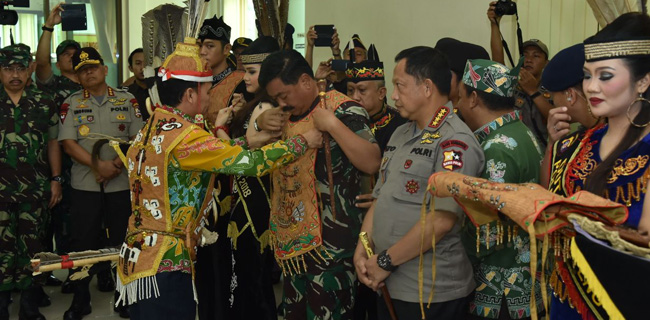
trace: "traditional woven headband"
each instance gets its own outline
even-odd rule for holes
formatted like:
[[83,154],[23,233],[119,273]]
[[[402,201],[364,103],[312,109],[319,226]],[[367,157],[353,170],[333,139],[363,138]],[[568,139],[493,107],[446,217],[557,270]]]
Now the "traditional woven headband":
[[241,54],[241,59],[243,64],[258,64],[262,63],[265,59],[267,57],[271,54],[269,53],[261,53],[259,54],[245,55]]
[[346,70],[346,74],[347,78],[361,80],[378,80],[384,78],[384,72],[383,68],[361,67],[362,68],[353,67]]
[[617,41],[602,43],[585,44],[585,55],[586,61],[598,60],[624,57],[629,56],[650,55],[650,40],[626,40],[624,41]]

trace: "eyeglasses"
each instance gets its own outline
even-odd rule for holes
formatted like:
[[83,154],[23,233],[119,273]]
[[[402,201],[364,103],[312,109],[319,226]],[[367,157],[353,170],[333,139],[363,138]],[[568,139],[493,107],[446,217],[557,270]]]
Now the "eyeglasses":
[[27,67],[21,66],[2,66],[1,69],[5,72],[12,73],[16,72],[21,73],[23,73],[27,71]]

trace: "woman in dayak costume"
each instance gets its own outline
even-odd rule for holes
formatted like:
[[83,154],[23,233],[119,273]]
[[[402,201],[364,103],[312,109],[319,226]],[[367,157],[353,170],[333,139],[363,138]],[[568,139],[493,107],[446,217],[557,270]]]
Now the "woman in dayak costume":
[[[571,196],[579,190],[586,190],[627,206],[630,215],[624,225],[647,233],[650,229],[650,207],[644,204],[647,198],[646,191],[649,176],[650,144],[650,94],[648,88],[650,84],[650,17],[640,13],[631,13],[622,15],[594,36],[584,40],[585,56],[583,88],[593,117],[607,118],[607,124],[590,129],[578,136],[574,136],[576,141],[561,139],[555,143],[551,168],[549,190],[565,196]],[[591,293],[575,279],[577,272],[584,273],[584,260],[575,267],[575,257],[559,253],[556,257],[557,268],[551,279],[551,284],[560,300],[568,298],[572,306],[586,319],[613,317],[610,303],[595,300]],[[552,318],[560,319],[579,318],[575,311],[565,305],[551,311]],[[639,299],[636,308],[642,310],[641,298],[643,294],[629,294],[623,299]],[[616,297],[611,297],[622,315],[633,318],[631,314],[626,314],[625,307],[617,303]],[[562,237],[556,237],[555,242],[563,242]],[[621,269],[613,273],[627,273]],[[648,277],[639,273],[638,277]]]
[[[228,236],[231,240],[231,264],[232,268],[230,276],[230,316],[235,319],[257,319],[264,320],[277,319],[277,310],[273,286],[272,273],[275,263],[272,250],[269,245],[270,187],[270,177],[255,177],[233,176],[233,201],[228,228]],[[262,63],[267,56],[280,49],[278,42],[274,37],[262,36],[250,44],[242,53],[240,57],[245,69],[244,81],[248,92],[256,95],[255,99],[247,103],[243,109],[236,111],[229,127],[217,127],[217,137],[224,139],[246,136],[251,145],[268,143],[273,136],[270,132],[260,129],[257,123],[257,117],[266,110],[274,108],[269,99],[264,97],[257,80]],[[225,109],[222,113],[232,111]]]
[[[196,246],[215,241],[214,235],[204,234],[205,216],[214,204],[211,197],[216,173],[253,176],[264,175],[304,154],[308,148],[322,145],[321,135],[316,129],[267,146],[255,151],[247,149],[246,138],[226,141],[216,138],[202,128],[203,114],[208,106],[212,75],[199,57],[199,47],[193,37],[186,37],[184,43],[177,44],[175,52],[167,58],[158,72],[157,85],[161,103],[155,109],[148,122],[137,136],[123,161],[127,165],[131,190],[132,211],[126,237],[120,252],[117,287],[121,297],[118,303],[134,304],[131,313],[132,319],[194,319],[196,310],[193,278]],[[197,28],[188,27],[188,34],[195,37]],[[190,16],[199,15],[201,8],[195,13],[190,12]]]

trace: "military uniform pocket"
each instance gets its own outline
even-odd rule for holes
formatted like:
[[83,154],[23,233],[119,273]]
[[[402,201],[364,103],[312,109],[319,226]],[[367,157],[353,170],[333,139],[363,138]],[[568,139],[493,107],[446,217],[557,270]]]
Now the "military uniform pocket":
[[397,199],[404,202],[421,204],[425,195],[429,176],[433,173],[434,163],[433,159],[421,157],[415,157],[412,159],[406,159],[402,169],[400,169],[399,178],[401,181],[402,187],[392,195]]
[[113,107],[113,109],[123,109],[127,111],[112,111],[110,114],[110,120],[111,124],[110,129],[110,134],[116,136],[127,136],[129,131],[128,129],[132,121],[131,113],[128,110],[129,106],[124,106],[122,107]]

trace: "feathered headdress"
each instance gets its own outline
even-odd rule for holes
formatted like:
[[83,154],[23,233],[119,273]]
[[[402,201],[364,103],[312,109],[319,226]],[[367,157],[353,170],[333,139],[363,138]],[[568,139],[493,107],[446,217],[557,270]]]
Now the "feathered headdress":
[[284,48],[284,34],[288,18],[289,0],[253,0],[254,8],[258,22],[259,29],[264,36],[271,36],[278,40],[280,48]]
[[586,0],[592,9],[597,20],[601,28],[604,27],[621,15],[630,12],[640,12],[647,13],[647,0]]
[[158,76],[164,81],[171,79],[178,79],[186,81],[201,82],[212,82],[212,73],[201,60],[200,55],[200,49],[196,42],[200,28],[203,23],[206,5],[210,0],[187,0],[186,3],[188,10],[186,29],[187,32],[183,42],[177,44],[173,53],[167,57],[158,72]]
[[186,31],[186,25],[187,15],[185,8],[171,4],[165,4],[148,11],[141,17],[142,29],[143,51],[145,57],[145,61],[148,66],[158,67],[174,49],[177,43],[182,42]]

